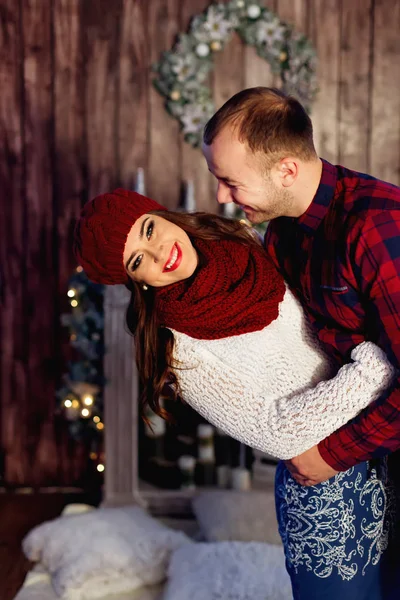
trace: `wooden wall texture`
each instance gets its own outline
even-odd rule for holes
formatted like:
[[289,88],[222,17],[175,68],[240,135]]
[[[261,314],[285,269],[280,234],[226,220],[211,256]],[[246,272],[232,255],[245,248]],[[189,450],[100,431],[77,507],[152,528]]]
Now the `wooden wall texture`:
[[[159,58],[161,52],[171,47],[177,33],[186,29],[191,17],[209,5],[207,0],[10,0],[0,0],[0,168],[1,216],[0,222],[1,330],[0,444],[5,452],[6,480],[21,484],[72,483],[79,470],[68,451],[63,431],[54,418],[54,393],[65,355],[60,339],[59,314],[65,307],[66,283],[75,264],[71,252],[71,234],[78,211],[87,198],[120,184],[131,188],[138,166],[145,169],[148,194],[170,207],[177,205],[181,184],[185,179],[194,179],[198,208],[215,210],[214,186],[200,153],[182,142],[176,121],[165,112],[162,99],[152,86],[150,65]],[[322,157],[399,184],[400,170],[400,0],[265,0],[265,4],[312,38],[319,54],[319,96],[313,110],[317,147]],[[242,87],[276,84],[267,64],[235,38],[224,52],[217,54],[211,83],[217,107]]]

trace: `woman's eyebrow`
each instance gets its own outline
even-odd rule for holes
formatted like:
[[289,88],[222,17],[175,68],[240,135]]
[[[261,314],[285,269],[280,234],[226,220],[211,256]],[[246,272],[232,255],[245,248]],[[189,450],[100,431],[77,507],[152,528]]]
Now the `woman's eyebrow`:
[[145,225],[147,221],[148,221],[150,217],[147,217],[142,223],[140,231],[139,238],[142,238],[143,236]]
[[[151,217],[148,217],[142,222],[139,235],[140,240],[143,237],[145,225],[146,223],[150,218]],[[135,250],[134,250],[128,259],[125,265],[126,270],[128,270],[130,264],[137,251]]]

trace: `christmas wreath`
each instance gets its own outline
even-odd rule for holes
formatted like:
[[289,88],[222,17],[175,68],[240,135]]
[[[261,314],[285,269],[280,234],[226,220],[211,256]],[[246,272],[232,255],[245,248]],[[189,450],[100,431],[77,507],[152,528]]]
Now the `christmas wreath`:
[[188,33],[180,34],[176,43],[171,51],[164,52],[160,61],[153,67],[157,75],[153,82],[156,88],[166,99],[166,108],[181,124],[185,141],[196,147],[201,143],[203,127],[215,111],[211,91],[207,83],[208,76],[213,67],[213,54],[223,49],[235,31],[239,34],[244,43],[254,47],[258,55],[265,59],[269,64],[273,73],[279,75],[282,89],[298,98],[309,111],[316,92],[316,56],[315,51],[307,37],[294,31],[290,26],[280,20],[278,16],[255,0],[232,0],[225,4],[213,4],[201,14],[192,19]]

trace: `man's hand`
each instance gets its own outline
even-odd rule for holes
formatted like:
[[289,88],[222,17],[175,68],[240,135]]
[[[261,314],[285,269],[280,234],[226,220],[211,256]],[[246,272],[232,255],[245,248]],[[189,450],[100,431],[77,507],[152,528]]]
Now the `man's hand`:
[[338,472],[328,465],[323,459],[316,445],[310,449],[296,457],[285,461],[285,465],[290,472],[293,478],[300,484],[306,486],[312,486],[327,480],[337,474]]

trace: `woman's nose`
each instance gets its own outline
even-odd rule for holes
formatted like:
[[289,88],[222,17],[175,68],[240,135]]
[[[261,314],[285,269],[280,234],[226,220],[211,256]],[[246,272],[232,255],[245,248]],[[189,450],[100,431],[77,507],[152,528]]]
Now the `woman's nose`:
[[165,256],[164,248],[162,244],[153,248],[151,251],[153,258],[154,262],[158,263],[166,260]]

